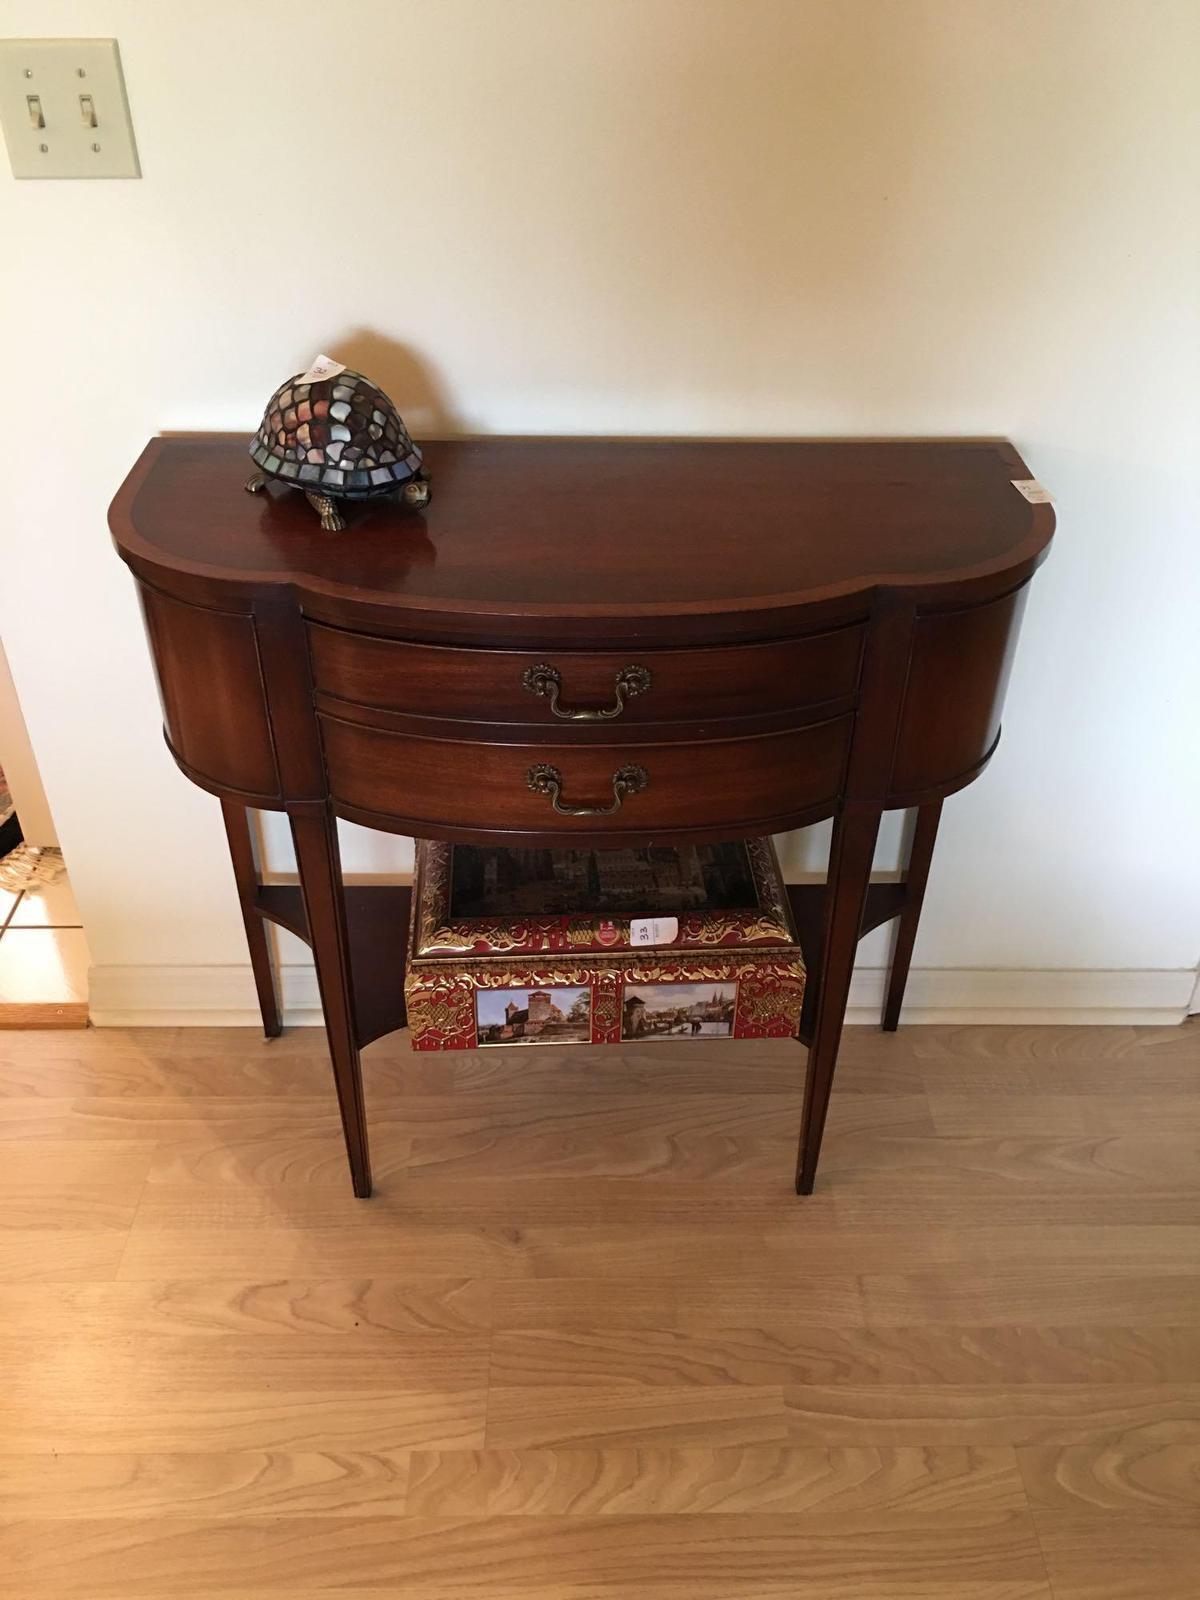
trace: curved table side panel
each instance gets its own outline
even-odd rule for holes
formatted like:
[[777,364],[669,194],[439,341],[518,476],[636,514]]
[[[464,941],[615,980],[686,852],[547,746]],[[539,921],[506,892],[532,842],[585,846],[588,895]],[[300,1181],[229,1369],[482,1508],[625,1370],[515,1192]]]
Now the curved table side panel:
[[959,789],[980,771],[998,742],[1001,712],[1027,594],[1027,585],[1007,595],[982,605],[918,616],[914,629],[904,701],[901,709],[887,803],[892,808]]
[[139,583],[138,588],[154,660],[168,743],[188,775],[216,793],[278,797],[281,793],[254,617],[192,606]]

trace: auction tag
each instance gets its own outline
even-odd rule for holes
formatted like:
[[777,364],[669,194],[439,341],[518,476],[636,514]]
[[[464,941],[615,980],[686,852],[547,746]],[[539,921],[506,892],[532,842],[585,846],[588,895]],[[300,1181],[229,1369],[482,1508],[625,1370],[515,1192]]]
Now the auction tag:
[[678,918],[667,917],[632,920],[630,926],[630,941],[633,946],[649,946],[671,944],[677,939],[679,928]]
[[1054,504],[1052,494],[1034,478],[1029,480],[1011,480],[1013,487],[1017,489],[1030,504]]
[[335,377],[346,370],[345,365],[337,362],[322,353],[314,360],[309,369],[295,381],[302,383],[313,383]]

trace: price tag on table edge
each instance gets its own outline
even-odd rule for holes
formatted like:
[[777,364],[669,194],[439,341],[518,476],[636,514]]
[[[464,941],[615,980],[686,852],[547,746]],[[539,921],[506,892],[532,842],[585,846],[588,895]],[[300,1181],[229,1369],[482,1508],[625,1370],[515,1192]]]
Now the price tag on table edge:
[[679,922],[677,917],[634,919],[630,924],[630,941],[632,946],[654,946],[674,943],[678,936]]
[[1053,497],[1050,492],[1035,479],[1028,480],[1010,480],[1013,486],[1030,504],[1054,504]]

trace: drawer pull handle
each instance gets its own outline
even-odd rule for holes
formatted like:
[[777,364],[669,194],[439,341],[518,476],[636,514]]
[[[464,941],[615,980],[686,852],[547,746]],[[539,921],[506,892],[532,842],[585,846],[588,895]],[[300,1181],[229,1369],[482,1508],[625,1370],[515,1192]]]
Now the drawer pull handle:
[[633,665],[623,668],[616,674],[614,686],[615,698],[612,706],[597,709],[585,708],[571,709],[560,705],[561,675],[553,666],[542,664],[525,670],[522,681],[524,688],[535,695],[549,698],[551,714],[563,720],[582,721],[607,721],[617,717],[624,711],[627,700],[645,692],[651,687],[652,673],[643,666]]
[[614,814],[619,810],[626,796],[638,793],[647,787],[649,776],[645,768],[633,763],[622,767],[612,775],[613,802],[606,806],[574,806],[561,803],[562,775],[558,767],[540,762],[527,771],[527,786],[535,793],[550,796],[555,813],[570,816],[602,816]]

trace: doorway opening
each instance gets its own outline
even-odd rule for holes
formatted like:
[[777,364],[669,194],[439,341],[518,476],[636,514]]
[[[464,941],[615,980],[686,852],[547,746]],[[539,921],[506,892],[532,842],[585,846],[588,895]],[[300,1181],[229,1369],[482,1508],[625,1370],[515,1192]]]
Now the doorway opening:
[[88,1019],[87,983],[90,960],[82,925],[6,659],[0,649],[0,1029],[86,1027]]

